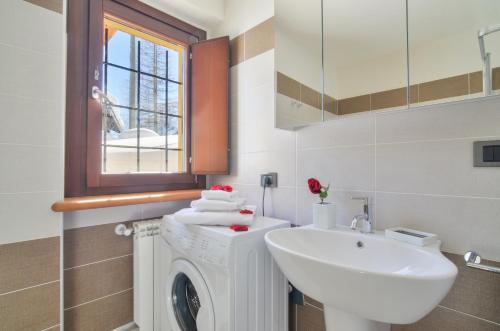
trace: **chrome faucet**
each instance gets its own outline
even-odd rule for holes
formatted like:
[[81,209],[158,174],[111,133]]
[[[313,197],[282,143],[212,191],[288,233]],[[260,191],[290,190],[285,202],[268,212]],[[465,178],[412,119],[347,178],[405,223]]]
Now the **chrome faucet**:
[[373,224],[371,218],[371,216],[369,210],[369,198],[367,197],[352,197],[353,200],[362,200],[364,203],[363,208],[363,212],[365,213],[358,215],[354,216],[350,228],[355,231],[358,227],[358,223],[361,221],[362,223],[360,229],[361,233],[373,233]]

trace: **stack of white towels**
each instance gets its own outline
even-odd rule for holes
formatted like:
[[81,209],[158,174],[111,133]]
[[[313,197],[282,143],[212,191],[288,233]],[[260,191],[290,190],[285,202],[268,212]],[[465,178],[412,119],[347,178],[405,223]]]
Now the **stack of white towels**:
[[201,194],[201,199],[192,201],[191,208],[182,209],[174,214],[173,218],[177,221],[187,224],[212,225],[230,226],[235,225],[251,226],[255,218],[256,206],[250,205],[245,205],[245,199],[240,198],[237,191],[211,190],[203,190]]

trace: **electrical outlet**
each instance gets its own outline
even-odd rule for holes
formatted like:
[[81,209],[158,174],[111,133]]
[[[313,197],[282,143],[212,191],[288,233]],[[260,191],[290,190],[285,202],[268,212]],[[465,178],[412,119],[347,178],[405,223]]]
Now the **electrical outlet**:
[[276,188],[278,185],[278,174],[274,172],[270,173],[264,174],[261,174],[261,187],[263,187]]

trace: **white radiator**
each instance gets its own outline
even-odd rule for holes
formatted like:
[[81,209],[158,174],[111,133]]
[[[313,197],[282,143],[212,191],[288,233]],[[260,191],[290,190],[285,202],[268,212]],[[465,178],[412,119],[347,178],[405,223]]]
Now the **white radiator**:
[[160,236],[159,238],[161,218],[152,220],[142,221],[133,223],[134,234],[133,247],[133,264],[134,268],[133,272],[134,280],[134,321],[139,327],[141,331],[154,331],[155,318],[154,314],[155,310],[155,301],[159,298],[155,298],[155,280],[159,281],[155,275],[155,265],[159,265],[155,261],[159,247]]

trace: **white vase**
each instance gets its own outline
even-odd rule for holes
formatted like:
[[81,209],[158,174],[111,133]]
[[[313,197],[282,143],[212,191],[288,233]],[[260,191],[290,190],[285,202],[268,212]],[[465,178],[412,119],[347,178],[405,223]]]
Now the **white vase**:
[[316,228],[324,229],[328,229],[336,227],[336,205],[333,203],[329,203],[325,202],[323,203],[317,203],[313,204],[313,223]]

